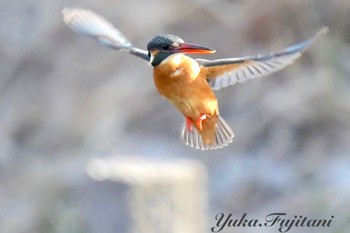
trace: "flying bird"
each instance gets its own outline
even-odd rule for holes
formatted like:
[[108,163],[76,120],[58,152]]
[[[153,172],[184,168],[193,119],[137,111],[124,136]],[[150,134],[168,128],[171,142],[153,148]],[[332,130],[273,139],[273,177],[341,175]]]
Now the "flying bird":
[[194,59],[184,54],[211,54],[216,51],[208,47],[186,42],[177,36],[168,34],[156,35],[147,45],[147,50],[140,49],[134,46],[123,34],[104,18],[89,10],[72,8],[62,10],[64,22],[75,31],[86,36],[96,39],[99,43],[112,49],[124,51],[137,56],[153,66],[153,76],[155,85],[159,92],[163,96],[181,112],[186,119],[181,132],[181,137],[186,144],[197,149],[205,150],[222,148],[232,142],[234,135],[233,131],[220,115],[217,99],[213,91],[255,78],[265,76],[282,69],[291,64],[300,57],[302,52],[315,42],[319,37],[327,33],[328,27],[321,28],[313,37],[278,52],[265,55],[250,56],[237,58],[229,58],[214,60]]

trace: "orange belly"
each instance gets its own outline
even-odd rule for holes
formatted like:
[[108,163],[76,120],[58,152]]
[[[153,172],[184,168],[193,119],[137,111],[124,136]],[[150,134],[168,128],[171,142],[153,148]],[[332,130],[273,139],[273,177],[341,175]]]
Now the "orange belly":
[[[181,54],[177,54],[169,57],[156,67],[154,69],[154,81],[159,93],[167,99],[186,117],[190,118],[194,126],[195,126],[205,142],[210,143],[210,141],[215,140],[215,127],[218,117],[219,112],[218,109],[218,103],[213,91],[205,79],[205,77],[201,77],[200,68],[197,62],[191,58],[188,57]],[[208,117],[203,122],[203,129],[199,130],[195,122],[203,113]]]

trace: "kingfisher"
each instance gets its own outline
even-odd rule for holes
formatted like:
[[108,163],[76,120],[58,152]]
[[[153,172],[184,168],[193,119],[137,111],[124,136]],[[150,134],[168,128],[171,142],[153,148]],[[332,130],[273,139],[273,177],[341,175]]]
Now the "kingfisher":
[[109,48],[127,52],[144,60],[153,67],[153,77],[155,85],[161,96],[165,97],[185,118],[181,133],[181,137],[187,145],[199,150],[209,150],[223,148],[233,141],[234,134],[232,129],[220,115],[218,103],[214,91],[239,83],[271,74],[293,63],[310,46],[320,37],[328,32],[328,28],[324,27],[312,37],[302,42],[289,47],[278,52],[262,55],[233,58],[228,58],[212,60],[192,58],[186,54],[213,54],[215,50],[205,46],[189,43],[177,36],[169,34],[156,35],[147,45],[147,50],[137,48],[117,29],[111,23],[101,16],[89,10],[77,8],[67,8],[62,10],[64,22],[76,32],[95,39],[101,44]]

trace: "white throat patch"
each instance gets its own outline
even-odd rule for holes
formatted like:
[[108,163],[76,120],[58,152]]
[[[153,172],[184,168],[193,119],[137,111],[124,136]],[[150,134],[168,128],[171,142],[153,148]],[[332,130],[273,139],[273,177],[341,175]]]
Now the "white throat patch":
[[155,58],[153,54],[150,54],[150,61],[149,61],[152,65],[152,63],[154,59]]

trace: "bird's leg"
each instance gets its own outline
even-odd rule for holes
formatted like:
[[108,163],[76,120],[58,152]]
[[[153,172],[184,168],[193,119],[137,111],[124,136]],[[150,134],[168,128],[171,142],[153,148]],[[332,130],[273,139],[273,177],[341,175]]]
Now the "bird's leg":
[[192,121],[190,117],[185,117],[186,125],[188,131],[191,132],[192,132],[193,128],[192,127]]
[[196,122],[197,126],[201,132],[203,129],[202,121],[206,119],[207,118],[206,114],[201,115],[199,118],[198,118]]

